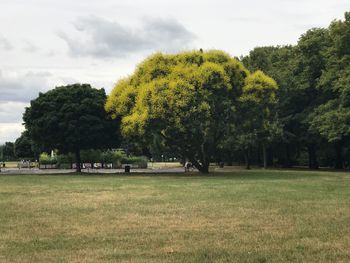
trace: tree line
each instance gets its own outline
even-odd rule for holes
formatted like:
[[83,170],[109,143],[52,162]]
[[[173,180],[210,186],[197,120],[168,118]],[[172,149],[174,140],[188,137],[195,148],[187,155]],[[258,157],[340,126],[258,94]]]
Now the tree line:
[[307,163],[310,168],[317,168],[321,166],[340,168],[349,166],[350,100],[350,13],[346,12],[344,21],[334,20],[328,28],[313,28],[302,35],[296,46],[263,47],[254,49],[248,56],[241,58],[242,62],[251,70],[262,70],[277,81],[279,88],[277,92],[278,101],[276,107],[279,120],[283,128],[283,134],[269,146],[269,155],[270,165],[274,159],[279,164],[287,167],[306,162],[302,159],[307,159]]
[[216,50],[183,52],[178,54],[154,54],[138,65],[134,73],[118,82],[108,97],[103,89],[95,89],[87,84],[78,84],[59,87],[38,96],[25,111],[23,118],[26,130],[18,140],[28,142],[33,153],[57,149],[62,153],[74,153],[76,161],[80,164],[80,151],[88,149],[110,149],[114,147],[122,147],[128,151],[156,158],[164,154],[191,161],[200,172],[207,173],[210,162],[245,163],[248,169],[252,165],[289,167],[298,165],[316,168],[320,166],[340,168],[349,167],[350,99],[350,13],[345,13],[345,20],[334,20],[328,28],[313,28],[302,35],[296,45],[254,48],[247,56],[235,58],[224,52]]

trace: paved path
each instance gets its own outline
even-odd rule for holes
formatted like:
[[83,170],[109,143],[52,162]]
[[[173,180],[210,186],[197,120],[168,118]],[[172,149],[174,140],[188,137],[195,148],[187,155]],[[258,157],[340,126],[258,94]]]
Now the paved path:
[[[76,171],[73,169],[52,169],[24,168],[20,169],[16,168],[2,168],[0,174],[56,174],[64,174],[73,173]],[[151,174],[174,173],[184,173],[184,168],[179,167],[175,168],[158,168],[136,169],[131,169],[131,173],[144,174]],[[125,174],[124,169],[82,169],[82,173],[88,173],[109,174]],[[192,171],[197,173],[197,170]]]

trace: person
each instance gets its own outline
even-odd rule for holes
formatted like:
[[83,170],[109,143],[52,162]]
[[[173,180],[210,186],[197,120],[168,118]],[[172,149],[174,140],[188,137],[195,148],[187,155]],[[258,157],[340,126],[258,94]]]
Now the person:
[[185,165],[185,172],[188,172],[192,166],[192,163],[190,162],[186,162]]

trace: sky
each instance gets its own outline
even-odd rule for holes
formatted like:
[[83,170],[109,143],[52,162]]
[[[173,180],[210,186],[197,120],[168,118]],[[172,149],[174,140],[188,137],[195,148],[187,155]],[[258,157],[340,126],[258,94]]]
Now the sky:
[[345,12],[350,10],[350,0],[248,0],[244,1],[228,0],[113,0],[0,0],[0,144],[17,139],[23,130],[22,116],[26,106],[41,93],[59,86],[77,83],[89,83],[96,88],[104,88],[108,95],[118,80],[133,73],[135,66],[148,56],[158,51],[171,53],[195,49],[221,49],[234,56],[247,55],[254,47],[261,46],[296,44],[300,35],[313,27],[327,27],[332,20],[343,18]]

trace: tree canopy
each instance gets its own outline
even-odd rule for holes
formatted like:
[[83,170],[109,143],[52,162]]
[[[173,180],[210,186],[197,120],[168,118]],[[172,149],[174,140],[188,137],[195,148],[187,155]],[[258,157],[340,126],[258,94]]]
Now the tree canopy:
[[111,120],[103,108],[106,101],[106,95],[103,89],[98,90],[93,88],[87,84],[75,84],[66,86],[58,87],[45,93],[40,93],[38,98],[31,101],[30,106],[26,108],[23,118],[25,126],[32,140],[36,144],[43,150],[49,151],[52,149],[57,149],[63,153],[71,152],[76,154],[77,170],[80,171],[80,150],[85,149],[102,148],[113,145],[118,141],[117,130],[117,122]]
[[15,155],[14,144],[13,142],[5,142],[5,144],[0,146],[0,150],[1,158],[2,161],[11,161],[15,159]]
[[[187,158],[202,172],[207,173],[212,153],[216,151],[217,146],[231,135],[230,125],[235,125],[239,115],[237,111],[243,101],[255,99],[254,103],[271,99],[275,96],[267,92],[270,88],[277,89],[274,81],[266,77],[261,71],[249,77],[250,73],[238,60],[221,51],[212,50],[207,52],[199,51],[186,52],[173,55],[169,55],[158,53],[150,57],[138,66],[133,75],[118,82],[108,99],[106,105],[106,110],[115,117],[120,116],[122,135],[127,136],[150,138],[161,136],[167,145],[172,145],[177,153]],[[244,94],[241,101],[239,98]]]
[[14,144],[14,148],[15,156],[18,158],[24,158],[35,159],[35,155],[39,154],[37,153],[35,153],[36,148],[29,136],[28,131],[24,131],[19,138],[17,138]]
[[[314,28],[309,30],[301,36],[296,46],[274,47],[263,47],[254,49],[248,56],[243,58],[244,64],[251,70],[262,70],[271,76],[275,78],[280,88],[277,95],[279,99],[277,106],[279,117],[283,125],[282,143],[274,149],[278,159],[284,158],[284,162],[288,165],[300,158],[300,154],[306,148],[309,158],[309,168],[317,168],[321,159],[328,159],[332,156],[334,167],[341,168],[345,165],[342,157],[343,149],[348,147],[350,130],[349,89],[350,77],[350,13],[345,13],[345,20],[334,20],[328,28]],[[325,166],[328,162],[322,161]],[[332,153],[331,148],[335,149]],[[290,160],[294,157],[294,161]]]

